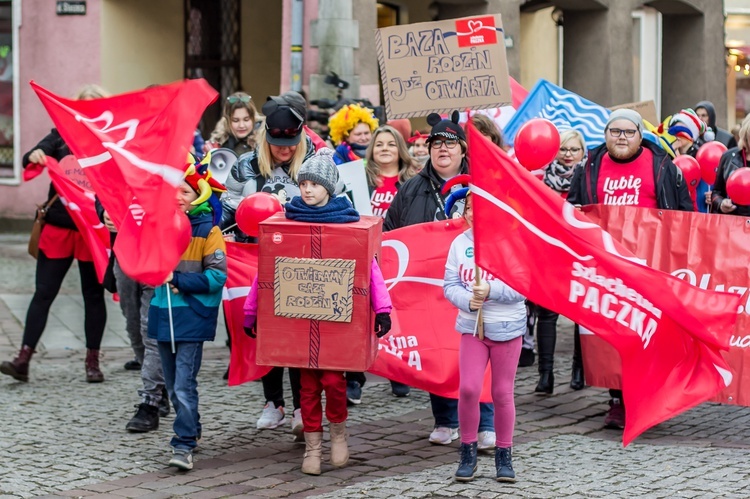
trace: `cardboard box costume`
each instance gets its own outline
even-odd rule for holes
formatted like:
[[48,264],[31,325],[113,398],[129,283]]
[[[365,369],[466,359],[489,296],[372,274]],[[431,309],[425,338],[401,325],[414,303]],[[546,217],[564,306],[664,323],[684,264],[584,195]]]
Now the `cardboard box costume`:
[[382,217],[362,217],[359,222],[343,224],[314,224],[287,220],[283,214],[277,214],[260,224],[259,235],[257,364],[262,365],[345,371],[366,371],[377,357],[378,340],[373,332],[374,316],[370,294],[371,262],[380,249],[382,230]]

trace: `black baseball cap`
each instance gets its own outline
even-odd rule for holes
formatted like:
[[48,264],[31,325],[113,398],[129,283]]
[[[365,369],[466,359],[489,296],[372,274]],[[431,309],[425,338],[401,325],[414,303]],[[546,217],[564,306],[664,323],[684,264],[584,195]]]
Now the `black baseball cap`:
[[291,91],[278,96],[269,96],[262,108],[262,112],[265,116],[266,139],[269,144],[279,146],[294,146],[300,142],[306,114],[305,102],[301,95],[296,92]]

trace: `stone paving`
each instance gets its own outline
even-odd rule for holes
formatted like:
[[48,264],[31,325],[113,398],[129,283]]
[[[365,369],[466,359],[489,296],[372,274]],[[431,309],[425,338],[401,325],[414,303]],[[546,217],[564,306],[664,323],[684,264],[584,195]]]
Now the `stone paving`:
[[[293,442],[288,428],[259,432],[254,425],[264,402],[260,382],[229,388],[222,379],[229,353],[218,341],[208,346],[199,378],[204,435],[195,456],[196,468],[187,474],[167,468],[172,416],[163,419],[159,431],[132,435],[123,430],[137,400],[138,375],[121,368],[132,356],[122,331],[112,332],[102,354],[106,383],[91,385],[84,383],[83,351],[75,346],[66,348],[47,338],[47,347],[34,357],[30,383],[24,384],[0,376],[0,497],[166,498],[171,497],[217,498],[222,497],[541,497],[750,497],[750,408],[704,404],[648,431],[627,448],[621,447],[621,432],[601,429],[607,397],[603,389],[591,388],[576,392],[568,388],[571,346],[569,322],[564,323],[558,342],[555,395],[547,397],[532,394],[537,379],[536,366],[519,369],[516,386],[517,419],[513,462],[519,479],[515,485],[495,482],[492,455],[481,455],[477,480],[462,484],[453,483],[458,444],[434,447],[426,441],[432,423],[427,394],[416,390],[404,400],[392,397],[388,383],[374,377],[365,387],[362,405],[350,409],[349,422],[351,461],[341,470],[325,465],[321,477],[310,477],[299,472],[304,446]],[[9,359],[20,343],[23,315],[12,309],[5,299],[32,293],[33,261],[24,255],[22,237],[0,236],[0,357]],[[75,301],[77,276],[71,271],[60,297]],[[61,316],[71,316],[72,301],[62,300]],[[61,324],[72,327],[73,316]]]

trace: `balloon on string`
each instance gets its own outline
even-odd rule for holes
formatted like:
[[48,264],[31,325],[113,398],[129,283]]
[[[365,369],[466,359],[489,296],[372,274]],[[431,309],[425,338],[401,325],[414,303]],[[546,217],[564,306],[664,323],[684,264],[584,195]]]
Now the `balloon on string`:
[[727,151],[727,147],[723,143],[716,141],[712,141],[706,143],[700,147],[696,155],[696,159],[700,165],[702,178],[707,184],[711,185],[715,182],[716,174],[720,159],[723,153]]
[[552,122],[546,119],[540,118],[535,118],[526,122],[519,130],[514,141],[514,151],[517,159],[527,170],[532,171],[540,169],[552,162],[556,157],[558,153],[560,145],[560,138],[558,130]]
[[690,191],[695,191],[699,182],[701,179],[701,167],[696,159],[689,155],[680,155],[675,158],[673,163],[681,170],[685,183]]
[[258,237],[260,223],[276,213],[283,211],[282,205],[278,198],[272,194],[264,192],[257,192],[246,197],[240,202],[236,211],[235,218],[237,224],[242,231],[252,237]]
[[746,168],[742,167],[732,173],[727,180],[726,189],[728,196],[735,205],[750,206],[750,168]]

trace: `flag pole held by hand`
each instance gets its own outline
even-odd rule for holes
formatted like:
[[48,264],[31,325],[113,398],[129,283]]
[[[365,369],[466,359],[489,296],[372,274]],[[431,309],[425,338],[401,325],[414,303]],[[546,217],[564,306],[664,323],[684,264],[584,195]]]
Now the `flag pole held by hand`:
[[[478,334],[479,339],[482,340],[484,339],[483,322],[483,317],[481,305],[477,313],[477,322],[476,327]],[[479,266],[475,264],[475,284],[477,285],[481,284],[481,278]]]

